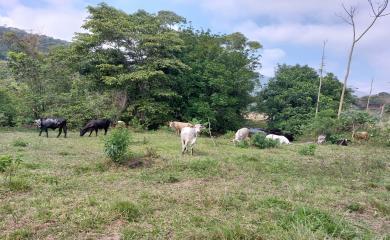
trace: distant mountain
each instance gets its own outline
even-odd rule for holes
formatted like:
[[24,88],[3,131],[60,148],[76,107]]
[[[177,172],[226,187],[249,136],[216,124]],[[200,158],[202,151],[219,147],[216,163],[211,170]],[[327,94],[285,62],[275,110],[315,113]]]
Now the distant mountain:
[[[36,34],[32,34],[20,29],[2,26],[0,26],[0,60],[5,60],[7,55],[8,50],[9,51],[8,47],[5,43],[1,41],[2,39],[3,34],[7,32],[13,32],[22,37],[25,36],[30,35],[34,35]],[[39,37],[39,50],[43,52],[48,52],[49,48],[53,46],[60,45],[64,45],[68,44],[68,42],[63,40],[57,39],[43,35],[38,35]]]
[[[384,104],[390,104],[390,93],[384,92],[382,92],[375,95],[372,95],[370,98],[370,108],[379,108]],[[358,99],[357,104],[360,108],[366,108],[368,96],[363,96]]]

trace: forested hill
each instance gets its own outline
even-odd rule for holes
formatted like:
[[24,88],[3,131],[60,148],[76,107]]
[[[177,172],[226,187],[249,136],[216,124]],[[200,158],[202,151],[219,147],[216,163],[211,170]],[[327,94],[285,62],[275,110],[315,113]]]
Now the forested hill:
[[[9,50],[8,46],[2,41],[2,37],[4,33],[9,32],[13,32],[19,36],[23,37],[31,34],[23,30],[15,28],[0,26],[0,60],[4,60],[6,58],[8,50]],[[48,51],[51,46],[68,44],[68,42],[63,40],[57,39],[43,35],[38,35],[39,39],[39,50],[43,52],[48,52]]]
[[[372,95],[370,99],[370,107],[378,108],[379,107],[384,104],[390,104],[390,93],[384,92],[382,92],[375,95]],[[365,96],[360,98],[359,97],[357,105],[362,108],[365,108],[367,103],[368,96]]]

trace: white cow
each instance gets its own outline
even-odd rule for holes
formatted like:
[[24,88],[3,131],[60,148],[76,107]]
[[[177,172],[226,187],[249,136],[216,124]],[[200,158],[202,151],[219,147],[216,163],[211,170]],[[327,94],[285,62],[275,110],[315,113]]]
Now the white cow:
[[326,135],[321,134],[321,135],[318,136],[317,140],[317,144],[322,144],[326,142]]
[[284,136],[281,136],[273,134],[270,134],[265,137],[268,139],[278,140],[280,144],[290,144],[289,140]]
[[249,135],[250,132],[248,128],[242,128],[240,129],[236,132],[235,137],[232,141],[235,143],[237,143],[241,141],[246,139]]
[[182,147],[182,154],[189,150],[189,147],[191,151],[191,155],[193,155],[193,147],[196,141],[198,133],[204,128],[201,124],[197,124],[193,127],[185,127],[181,129],[181,134],[180,132]]

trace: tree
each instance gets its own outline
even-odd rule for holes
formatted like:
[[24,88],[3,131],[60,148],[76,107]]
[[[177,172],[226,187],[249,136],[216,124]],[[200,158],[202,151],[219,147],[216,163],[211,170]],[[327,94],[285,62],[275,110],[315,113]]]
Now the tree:
[[[296,134],[302,134],[305,128],[313,119],[317,100],[319,77],[315,70],[307,66],[294,65],[296,66],[279,65],[275,73],[275,77],[271,78],[267,86],[259,93],[257,106],[259,111],[264,112],[268,115],[270,128],[279,128],[288,132]],[[342,85],[332,73],[328,73],[323,79],[321,90],[321,100],[319,108],[324,111],[329,109],[334,112],[337,108],[337,102]],[[347,91],[347,98],[349,102],[353,99],[349,91]]]
[[205,122],[210,121],[215,130],[219,131],[232,130],[237,129],[242,123],[243,119],[242,114],[246,111],[248,104],[254,101],[251,93],[256,85],[260,83],[258,74],[255,70],[259,67],[259,55],[256,51],[262,46],[258,43],[249,41],[242,33],[235,33],[228,35],[214,35],[207,31],[194,31],[191,29],[187,29],[181,33],[185,46],[179,57],[181,61],[191,68],[184,73],[176,77],[177,84],[174,89],[180,94],[175,105],[175,118],[189,120],[195,118]]
[[376,10],[371,0],[368,0],[370,6],[373,14],[373,18],[368,26],[363,30],[361,34],[357,34],[356,29],[355,19],[355,15],[357,10],[356,7],[350,7],[348,10],[343,4],[342,6],[344,10],[347,15],[346,17],[341,16],[343,20],[347,23],[352,26],[353,35],[352,42],[349,53],[346,73],[344,79],[344,83],[341,94],[338,111],[338,117],[339,119],[341,114],[344,100],[344,97],[347,85],[347,82],[349,75],[353,54],[355,46],[362,38],[372,27],[379,18],[388,15],[387,13],[384,13],[388,5],[389,0],[382,0],[381,3],[377,3]]
[[99,92],[108,91],[115,93],[119,103],[117,116],[124,115],[125,119],[136,118],[145,126],[153,128],[168,120],[171,113],[169,101],[178,94],[170,90],[174,83],[169,76],[179,74],[188,67],[175,57],[183,46],[183,42],[180,38],[178,33],[172,26],[184,23],[185,19],[171,12],[162,11],[157,14],[150,14],[144,11],[139,11],[133,14],[127,14],[103,3],[95,7],[87,7],[90,15],[83,27],[90,33],[78,33],[72,47],[79,63],[79,71],[91,83],[92,89]]

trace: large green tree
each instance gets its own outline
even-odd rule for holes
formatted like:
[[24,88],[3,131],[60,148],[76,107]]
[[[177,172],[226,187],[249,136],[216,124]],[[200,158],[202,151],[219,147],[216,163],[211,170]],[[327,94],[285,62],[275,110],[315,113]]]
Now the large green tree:
[[[303,66],[297,65],[293,66],[285,65],[279,65],[275,73],[275,77],[271,78],[267,86],[259,93],[257,105],[259,110],[266,113],[269,118],[269,123],[270,127],[277,128],[296,134],[301,134],[306,126],[311,122],[314,116],[317,96],[317,90],[319,81],[319,77],[317,73],[314,69],[307,66]],[[333,73],[329,73],[324,77],[322,85],[319,109],[322,111],[326,111],[330,110],[336,114],[337,106],[340,92],[342,88],[342,83],[340,83]],[[346,99],[351,103],[352,97],[349,89]]]
[[171,113],[169,101],[177,94],[170,89],[175,83],[171,81],[170,75],[177,75],[188,67],[175,57],[182,49],[183,43],[177,31],[173,29],[174,25],[184,23],[184,19],[171,12],[163,11],[156,14],[150,14],[144,11],[139,11],[133,14],[128,14],[105,4],[101,4],[96,7],[88,7],[90,15],[83,26],[89,33],[81,33],[76,36],[73,48],[79,62],[79,72],[93,83],[92,88],[97,91],[111,91],[115,93],[117,101],[118,115],[137,119],[144,125],[148,127],[155,127],[168,120]]
[[262,46],[258,43],[249,41],[245,36],[240,33],[235,33],[228,35],[214,35],[209,32],[188,29],[183,31],[181,35],[185,43],[185,47],[180,55],[180,60],[192,68],[176,78],[178,83],[175,87],[176,91],[180,93],[180,99],[178,99],[175,110],[175,118],[190,120],[194,118],[205,122],[210,120],[215,130],[222,131],[230,129],[236,129],[242,125],[242,116],[249,103],[253,102],[253,98],[250,94],[259,82],[259,77],[256,69],[260,66],[259,61],[259,55],[257,51]]

